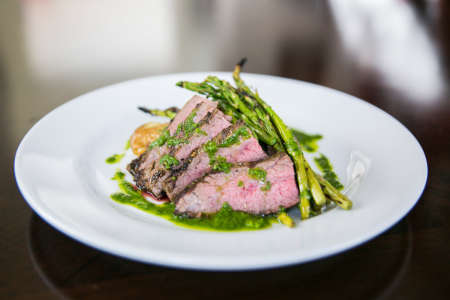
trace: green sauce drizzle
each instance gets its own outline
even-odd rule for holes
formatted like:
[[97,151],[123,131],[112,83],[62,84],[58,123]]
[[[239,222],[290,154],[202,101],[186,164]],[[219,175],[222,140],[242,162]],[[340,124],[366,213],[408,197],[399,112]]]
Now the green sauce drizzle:
[[170,136],[169,130],[167,128],[163,130],[163,131],[158,138],[149,145],[149,149],[153,149],[155,147],[160,147],[164,145],[169,138]]
[[223,231],[256,230],[270,227],[276,221],[276,217],[273,215],[262,216],[258,215],[253,215],[238,211],[234,211],[228,203],[224,203],[222,207],[217,213],[209,215],[205,215],[200,218],[191,218],[174,215],[175,205],[172,203],[155,204],[148,201],[137,191],[133,187],[130,183],[124,180],[125,173],[118,171],[112,179],[117,181],[119,186],[120,191],[111,195],[111,199],[121,204],[133,206],[144,211],[161,217],[183,227],[206,230]]
[[179,162],[175,157],[168,154],[166,154],[161,157],[160,162],[167,170],[171,169],[174,165],[175,166],[179,165]]
[[217,143],[211,140],[206,143],[203,146],[204,151],[208,154],[209,159],[209,163],[213,171],[218,171],[228,173],[230,172],[232,165],[232,163],[227,162],[225,157],[221,156],[215,156],[215,155],[217,151]]
[[[164,130],[157,140],[156,140],[150,144],[149,149],[156,147],[162,147],[165,143],[169,147],[173,147],[183,143],[185,144],[189,142],[189,138],[195,133],[206,136],[207,134],[206,132],[199,128],[197,123],[193,120],[196,115],[196,111],[192,111],[183,123],[182,121],[178,126],[175,134],[171,137],[168,129]],[[181,133],[185,133],[183,136],[179,137]]]
[[319,148],[317,143],[321,138],[322,140],[322,135],[318,134],[309,134],[299,130],[291,128],[291,130],[293,134],[300,144],[302,148],[303,149],[308,152],[316,152]]
[[196,115],[196,111],[195,110],[190,113],[190,114],[185,120],[184,122],[180,123],[177,129],[177,133],[181,132],[180,131],[184,132],[184,134],[186,137],[190,137],[195,130],[197,127],[198,129],[198,124],[193,121],[195,120],[193,120]]
[[250,135],[247,128],[245,127],[240,127],[239,129],[235,131],[232,135],[225,139],[219,146],[219,147],[223,148],[231,146],[240,142],[240,139],[241,135],[244,139],[248,139],[250,136]]
[[264,186],[262,187],[261,188],[262,191],[269,191],[271,188],[271,183],[270,181],[266,181]]
[[251,168],[248,170],[248,174],[250,178],[264,182],[265,182],[267,173],[264,169],[260,168],[256,167],[258,168]]
[[120,162],[121,160],[125,155],[125,153],[121,153],[123,154],[114,154],[109,157],[104,161],[109,164],[114,164]]
[[322,154],[318,157],[314,158],[314,160],[319,169],[322,171],[324,179],[325,179],[338,190],[342,190],[344,186],[340,183],[338,177],[334,171],[332,166],[330,162],[327,157]]
[[217,148],[217,143],[211,140],[207,142],[203,145],[203,150],[209,155],[210,159],[215,155],[218,149]]
[[107,158],[106,158],[105,162],[109,164],[114,164],[120,162],[125,155],[127,150],[130,148],[130,140],[128,139],[125,145],[124,150],[126,152],[124,152],[120,154],[114,154]]
[[211,158],[210,160],[210,164],[212,168],[213,171],[223,172],[225,173],[229,173],[231,169],[232,165],[232,163],[227,162],[225,157],[219,156]]
[[250,168],[248,171],[248,173],[249,177],[262,182],[266,184],[260,188],[263,191],[269,191],[271,188],[271,183],[270,181],[266,181],[267,172],[264,169],[260,168],[256,167],[258,168]]
[[199,128],[196,128],[195,131],[195,133],[205,136],[207,136],[207,133],[203,130]]

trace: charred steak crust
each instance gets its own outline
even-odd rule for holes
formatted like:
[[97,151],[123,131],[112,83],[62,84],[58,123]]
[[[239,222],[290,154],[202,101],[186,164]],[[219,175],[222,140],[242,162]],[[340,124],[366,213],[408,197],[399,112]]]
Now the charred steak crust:
[[133,160],[128,164],[127,169],[133,177],[137,188],[145,192],[151,192],[147,189],[146,182],[146,176],[144,170],[139,170],[139,167],[146,158],[149,153],[145,152],[139,157]]
[[[154,169],[161,156],[168,153],[170,149],[168,149],[166,145],[161,147],[157,147],[148,150],[139,157],[135,159],[127,166],[127,170],[132,174],[137,187],[145,192],[151,193],[152,189],[150,184],[153,174],[152,170]],[[191,113],[191,112],[195,110],[199,111],[195,119],[199,122],[206,117],[209,112],[217,109],[217,104],[205,98],[196,95],[189,100],[170,123],[168,129],[170,133],[175,134],[179,124],[183,123]]]
[[[176,124],[171,123],[169,126],[169,131],[174,133],[170,137],[176,140],[184,140],[181,143],[169,146],[167,144],[149,150],[140,157],[129,164],[128,169],[134,177],[137,187],[146,192],[152,193],[156,198],[161,198],[164,193],[164,183],[173,176],[172,174],[180,169],[186,168],[193,155],[194,157],[202,145],[221,133],[227,128],[231,126],[230,118],[222,113],[217,107],[217,103],[201,97],[193,97],[177,115],[172,122],[177,119],[177,128],[187,120],[191,116],[195,124],[195,130],[191,131],[187,131],[187,136],[183,127],[182,130],[174,130]],[[167,169],[160,160],[165,155],[175,158],[179,162]],[[184,115],[182,119],[178,118],[180,114]],[[184,109],[188,106],[189,110]]]

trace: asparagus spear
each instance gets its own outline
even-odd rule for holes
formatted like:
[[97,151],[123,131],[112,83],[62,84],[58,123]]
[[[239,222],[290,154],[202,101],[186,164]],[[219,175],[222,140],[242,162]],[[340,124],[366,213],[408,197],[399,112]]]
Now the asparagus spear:
[[318,181],[316,177],[316,175],[306,160],[304,160],[305,165],[307,173],[308,181],[309,185],[311,188],[312,197],[315,203],[315,206],[319,207],[319,208],[326,204],[326,198]]
[[319,174],[315,174],[318,181],[322,186],[325,193],[328,197],[338,205],[344,209],[349,210],[352,206],[352,202],[346,196],[341,193],[336,189],[326,180],[321,176]]
[[170,119],[173,119],[179,110],[179,109],[175,107],[171,107],[164,110],[156,109],[150,109],[143,107],[138,107],[138,109],[151,115],[155,116],[159,116],[166,117]]
[[302,218],[305,219],[309,217],[310,213],[310,205],[311,193],[308,181],[308,177],[304,163],[305,160],[302,152],[290,129],[285,124],[282,120],[266,102],[260,98],[257,92],[253,93],[240,77],[240,70],[245,60],[244,60],[237,64],[233,73],[233,77],[238,87],[250,95],[265,111],[270,118],[280,137],[283,142],[286,151],[290,156],[293,161],[296,171],[296,177],[300,192],[300,209]]

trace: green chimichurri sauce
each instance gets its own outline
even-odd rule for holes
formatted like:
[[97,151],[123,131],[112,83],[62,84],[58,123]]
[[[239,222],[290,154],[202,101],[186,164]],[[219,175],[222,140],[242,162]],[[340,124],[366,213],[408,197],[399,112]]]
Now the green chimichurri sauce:
[[266,179],[267,172],[264,169],[260,168],[256,167],[258,168],[251,168],[248,170],[248,174],[250,178],[252,178],[256,180],[263,181],[263,183]]
[[120,162],[121,160],[125,155],[125,153],[121,153],[123,154],[114,154],[107,158],[106,158],[105,162],[109,164],[114,164]]
[[333,168],[328,158],[322,154],[318,157],[314,158],[314,160],[319,169],[322,171],[324,179],[325,179],[338,190],[342,190],[344,186],[339,182],[339,178],[333,170]]
[[196,110],[195,110],[190,113],[190,114],[185,120],[184,122],[180,123],[180,124],[177,129],[177,133],[181,132],[180,131],[184,132],[184,135],[187,136],[191,136],[194,131],[198,128],[198,124],[193,121],[195,120],[193,120],[196,115]]
[[269,191],[271,188],[271,183],[270,181],[266,181],[264,186],[260,188],[262,191]]
[[[195,123],[193,119],[196,115],[196,111],[192,111],[186,120],[179,124],[175,133],[173,136],[171,136],[168,129],[164,130],[158,138],[153,142],[149,145],[149,149],[156,147],[160,147],[166,144],[167,146],[172,147],[176,146],[180,144],[185,144],[189,142],[189,138],[195,133],[206,136],[208,134],[204,130],[200,129],[198,123]],[[183,135],[179,134],[183,133]]]
[[166,154],[161,157],[160,162],[167,170],[171,169],[174,165],[175,166],[179,165],[179,162],[175,157],[168,154]]
[[127,140],[127,141],[124,148],[124,152],[120,154],[114,154],[107,158],[106,158],[105,162],[109,164],[114,164],[120,162],[123,157],[125,156],[126,152],[130,147],[130,140]]
[[271,183],[270,181],[266,181],[267,172],[264,169],[260,168],[256,167],[258,168],[250,168],[248,171],[248,173],[249,177],[262,182],[265,184],[260,189],[263,191],[269,191],[271,188]]
[[207,142],[203,145],[203,150],[208,154],[210,158],[215,155],[215,154],[217,151],[217,144],[213,141],[211,140]]
[[322,140],[322,135],[318,134],[309,134],[299,130],[292,128],[291,127],[291,131],[300,144],[303,150],[307,151],[308,152],[316,152],[319,148],[317,143],[321,138]]
[[207,133],[203,130],[200,128],[196,128],[195,131],[195,133],[205,136],[207,136]]
[[235,131],[232,135],[227,138],[219,145],[218,146],[222,148],[228,147],[238,143],[240,142],[240,139],[241,135],[244,139],[248,139],[250,136],[250,135],[247,128],[245,127],[240,127],[239,129]]
[[232,163],[227,162],[225,157],[219,156],[211,158],[210,159],[210,164],[212,168],[213,171],[228,173],[231,171]]
[[200,218],[191,218],[174,215],[175,205],[172,203],[155,204],[148,201],[137,191],[133,187],[130,183],[124,180],[125,174],[119,171],[111,178],[117,181],[120,191],[111,195],[111,199],[119,203],[133,206],[144,211],[161,217],[183,227],[206,230],[225,231],[252,230],[262,229],[270,227],[273,223],[278,221],[274,215],[263,216],[253,215],[242,212],[232,210],[231,206],[226,203],[223,206],[217,213],[210,215],[205,215]]
[[149,145],[149,149],[153,149],[155,147],[160,147],[164,145],[170,136],[169,130],[167,128],[163,130],[163,131],[158,138]]

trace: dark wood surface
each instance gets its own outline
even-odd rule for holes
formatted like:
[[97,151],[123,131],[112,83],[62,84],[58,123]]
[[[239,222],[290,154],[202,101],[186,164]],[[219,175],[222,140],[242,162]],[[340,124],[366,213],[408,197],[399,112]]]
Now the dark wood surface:
[[[153,5],[141,1],[113,2],[101,5],[94,1],[7,1],[0,2],[0,135],[2,143],[0,161],[0,299],[194,299],[209,298],[232,299],[450,299],[450,109],[449,84],[450,44],[449,3],[445,1],[371,1],[155,1]],[[113,256],[80,244],[53,228],[31,211],[16,187],[13,171],[14,153],[21,138],[34,123],[52,109],[78,95],[107,84],[138,77],[172,72],[204,70],[229,70],[241,56],[248,56],[247,72],[272,74],[318,83],[359,97],[381,108],[402,122],[417,138],[425,151],[429,166],[429,178],[423,195],[412,211],[396,225],[375,239],[344,253],[305,264],[261,271],[239,272],[197,272],[143,264]]]

